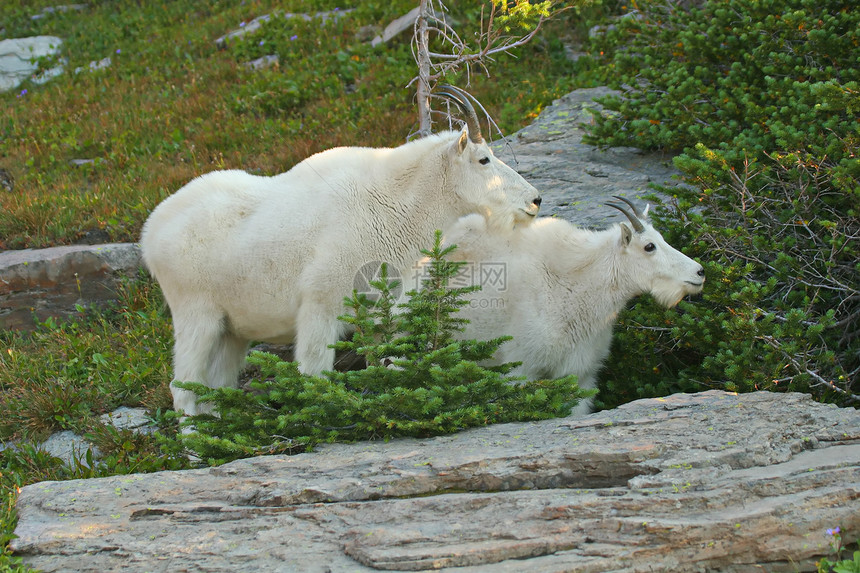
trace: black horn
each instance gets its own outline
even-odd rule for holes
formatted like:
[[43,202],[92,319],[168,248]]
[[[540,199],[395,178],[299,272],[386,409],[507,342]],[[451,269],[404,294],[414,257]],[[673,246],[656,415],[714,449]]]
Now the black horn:
[[625,203],[632,209],[633,213],[638,219],[642,220],[646,218],[643,212],[633,203],[629,200],[624,197],[620,196],[614,196],[612,197]]
[[[606,203],[607,206],[614,208],[620,211],[628,218],[634,229],[638,233],[644,232],[644,226],[642,222],[632,213],[625,208],[620,205],[613,203]],[[626,200],[624,202],[629,204]]]
[[474,143],[482,143],[484,140],[481,133],[480,124],[475,110],[469,99],[470,96],[464,91],[459,88],[445,84],[437,87],[435,95],[448,99],[454,102],[465,115],[465,122],[468,128],[469,134],[469,139]]

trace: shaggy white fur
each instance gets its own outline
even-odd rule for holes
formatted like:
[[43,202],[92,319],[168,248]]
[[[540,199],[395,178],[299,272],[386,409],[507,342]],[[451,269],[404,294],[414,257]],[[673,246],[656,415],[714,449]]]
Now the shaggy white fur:
[[[526,376],[529,380],[550,379],[572,374],[578,375],[580,388],[595,388],[597,373],[609,353],[613,326],[617,315],[628,301],[639,294],[650,293],[665,307],[675,306],[684,296],[701,292],[705,278],[702,266],[670,246],[648,221],[646,209],[641,232],[633,232],[627,224],[617,224],[603,231],[583,230],[561,219],[543,218],[528,227],[513,231],[489,227],[481,217],[465,216],[447,232],[444,242],[458,246],[450,258],[467,262],[465,282],[472,281],[482,285],[482,290],[471,295],[459,315],[471,321],[460,337],[483,340],[509,334],[515,338],[501,346],[493,363],[523,362],[512,374]],[[591,401],[583,401],[573,412],[578,415],[591,412]]]
[[[494,155],[483,140],[471,141],[466,128],[428,137],[394,148],[336,148],[316,154],[279,176],[259,177],[240,171],[213,172],[196,179],[159,204],[144,225],[141,242],[144,261],[161,286],[172,313],[175,339],[174,380],[200,382],[211,387],[235,386],[250,341],[296,342],[296,357],[303,372],[315,374],[333,367],[334,351],[327,347],[343,334],[343,324],[336,319],[343,311],[343,297],[351,295],[356,272],[367,263],[380,260],[407,277],[422,249],[431,244],[436,228],[444,231],[464,214],[477,213],[504,229],[531,222],[540,207],[539,192]],[[201,411],[192,392],[172,387],[175,408],[191,415]]]

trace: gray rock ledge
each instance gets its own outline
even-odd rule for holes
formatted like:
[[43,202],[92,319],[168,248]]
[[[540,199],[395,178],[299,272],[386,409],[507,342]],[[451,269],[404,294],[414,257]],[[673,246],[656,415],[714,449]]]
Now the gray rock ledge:
[[602,106],[593,99],[616,93],[605,87],[578,89],[556,100],[542,111],[533,123],[508,137],[506,142],[500,140],[493,143],[494,152],[502,160],[515,169],[541,192],[543,200],[540,215],[560,217],[582,226],[602,228],[613,222],[622,221],[624,217],[603,204],[614,195],[621,195],[632,199],[654,193],[649,185],[654,184],[670,188],[682,185],[679,172],[674,168],[671,155],[645,151],[630,147],[619,147],[600,149],[582,142],[585,132],[579,125],[591,123],[593,118],[588,110],[603,110]]
[[116,299],[119,279],[124,276],[135,276],[142,263],[140,250],[137,244],[115,243],[99,245],[79,245],[9,251],[0,251],[0,328],[28,330],[35,326],[34,317],[42,322],[48,317],[68,318],[76,313],[76,305],[86,306]]
[[831,553],[826,529],[839,526],[848,542],[860,536],[860,416],[855,410],[820,404],[803,394],[754,393],[740,396],[711,390],[704,393],[638,401],[584,418],[492,426],[434,439],[330,445],[305,455],[257,457],[207,469],[62,482],[44,482],[23,488],[18,501],[19,521],[11,547],[30,566],[47,572],[166,571],[317,571],[394,571],[453,570],[460,572],[651,571],[811,571],[814,560]]

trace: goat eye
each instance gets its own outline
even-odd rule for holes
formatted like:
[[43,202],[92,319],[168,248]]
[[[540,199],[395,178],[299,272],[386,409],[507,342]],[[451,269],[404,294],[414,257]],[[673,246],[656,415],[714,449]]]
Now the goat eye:
[[644,250],[647,252],[653,252],[656,248],[656,246],[652,243],[647,243],[649,244],[645,245]]
[[485,157],[479,160],[479,162],[480,164],[485,165],[489,163],[490,161],[489,157]]

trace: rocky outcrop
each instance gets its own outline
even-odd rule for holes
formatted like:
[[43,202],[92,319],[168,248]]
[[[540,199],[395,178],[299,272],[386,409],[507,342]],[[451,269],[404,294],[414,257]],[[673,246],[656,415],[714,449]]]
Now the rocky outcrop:
[[9,91],[19,86],[23,81],[30,79],[37,83],[42,83],[60,74],[63,70],[62,65],[52,68],[39,75],[35,75],[38,69],[38,59],[52,57],[57,55],[63,42],[61,38],[50,36],[35,36],[31,37],[0,40],[0,92]]
[[393,39],[409,31],[414,30],[416,21],[420,13],[420,7],[416,7],[404,15],[390,22],[384,29],[380,35],[374,37],[371,41],[371,45],[375,47],[380,44],[389,42]]
[[347,14],[351,13],[353,9],[342,10],[338,8],[330,11],[322,12],[318,12],[313,14],[297,13],[282,13],[266,14],[242,23],[239,28],[215,40],[216,46],[222,49],[226,48],[229,43],[240,39],[247,35],[258,31],[263,25],[274,17],[289,19],[297,18],[306,21],[311,21],[316,19],[323,23],[329,20],[337,20]]
[[77,310],[76,306],[86,306],[116,299],[119,279],[124,276],[134,276],[141,265],[139,247],[134,244],[107,244],[103,245],[77,245],[35,250],[0,251],[0,328],[29,330],[35,326],[35,320],[43,321],[49,317],[62,318],[72,316]]
[[860,417],[855,410],[814,403],[808,395],[763,393],[736,395],[713,391],[640,401],[583,418],[492,426],[438,438],[323,446],[311,453],[240,460],[217,468],[61,482],[44,482],[23,488],[18,501],[19,523],[11,546],[29,566],[46,571],[234,571],[239,564],[248,571],[392,571],[453,570],[467,572],[578,571],[810,571],[814,560],[830,552],[827,529],[839,526],[846,541],[860,536]]
[[623,220],[614,210],[605,208],[604,202],[614,195],[633,197],[655,193],[649,187],[651,183],[670,187],[680,185],[679,172],[672,166],[672,156],[648,152],[629,147],[619,147],[602,150],[582,142],[584,133],[579,124],[589,124],[593,119],[588,109],[603,110],[593,99],[614,93],[610,88],[601,87],[576,90],[560,98],[544,109],[534,122],[508,138],[508,142],[498,142],[493,146],[496,155],[513,167],[542,193],[541,216],[558,216],[580,225],[602,227],[610,222]]

